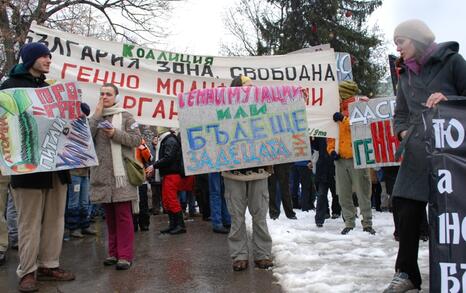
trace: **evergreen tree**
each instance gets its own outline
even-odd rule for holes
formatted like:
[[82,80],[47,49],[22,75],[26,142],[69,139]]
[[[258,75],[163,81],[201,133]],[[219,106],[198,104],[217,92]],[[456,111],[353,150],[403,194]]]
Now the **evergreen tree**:
[[363,94],[368,95],[375,95],[377,91],[377,83],[384,76],[386,66],[378,64],[373,60],[377,60],[377,49],[381,44],[381,40],[377,34],[370,32],[365,24],[368,17],[374,10],[382,4],[382,0],[266,0],[274,10],[253,19],[260,32],[261,40],[257,42],[257,55],[278,54],[284,54],[307,47],[322,44],[329,43],[336,52],[346,52],[351,54],[354,79],[359,85]]

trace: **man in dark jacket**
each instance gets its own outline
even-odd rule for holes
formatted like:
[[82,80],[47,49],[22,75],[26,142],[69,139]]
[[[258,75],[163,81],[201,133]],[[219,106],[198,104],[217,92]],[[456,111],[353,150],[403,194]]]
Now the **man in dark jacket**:
[[155,180],[161,177],[162,187],[162,202],[164,210],[167,212],[169,219],[169,227],[160,231],[163,234],[170,233],[171,235],[185,233],[186,231],[182,210],[178,197],[178,193],[182,182],[181,172],[182,174],[182,160],[181,145],[179,140],[175,134],[171,133],[169,129],[165,127],[158,127],[159,143],[156,152],[156,156],[154,164],[148,168],[147,167],[145,172],[152,173],[155,168]]
[[[66,200],[67,184],[71,183],[69,171],[60,171],[58,172],[45,172],[11,176],[11,187],[18,215],[19,243],[19,254],[20,262],[16,273],[20,276],[19,288],[20,292],[32,292],[38,290],[35,276],[37,270],[37,280],[67,281],[74,280],[75,276],[70,272],[65,271],[59,268],[59,257],[61,252],[64,227],[64,215]],[[49,86],[45,81],[45,74],[49,72],[51,61],[51,53],[45,45],[38,43],[28,43],[21,49],[20,55],[23,62],[14,66],[9,74],[9,78],[1,85],[0,89],[17,88],[36,88]]]

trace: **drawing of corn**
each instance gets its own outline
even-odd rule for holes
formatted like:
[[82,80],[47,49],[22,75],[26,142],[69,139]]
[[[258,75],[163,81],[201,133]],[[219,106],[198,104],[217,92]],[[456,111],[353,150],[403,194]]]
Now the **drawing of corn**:
[[32,104],[25,89],[17,89],[13,91],[0,91],[0,152],[6,164],[14,171],[18,173],[27,173],[35,170],[39,163],[39,150],[38,127],[36,121],[32,115],[26,111]]

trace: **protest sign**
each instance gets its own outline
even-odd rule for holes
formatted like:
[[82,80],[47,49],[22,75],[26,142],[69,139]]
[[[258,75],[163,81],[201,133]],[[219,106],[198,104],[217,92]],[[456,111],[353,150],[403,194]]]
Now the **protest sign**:
[[370,168],[388,166],[397,166],[401,164],[395,160],[395,154],[400,142],[394,132],[393,123],[393,118],[396,101],[395,97],[379,98],[372,99],[367,102],[354,102],[349,105],[350,121],[354,166],[356,168]]
[[206,89],[200,89],[179,95],[179,103],[180,127],[185,173],[189,175],[214,172],[269,165],[305,160],[309,160],[311,156],[309,136],[307,128],[305,104],[299,87],[281,86],[269,86],[267,87],[241,87]]
[[56,84],[48,87],[40,88],[22,88],[8,89],[0,91],[0,169],[3,175],[10,175],[72,169],[97,165],[98,163],[87,119],[80,118],[81,113],[80,108],[81,98],[79,89],[74,82]]
[[430,279],[430,292],[453,293],[466,291],[466,200],[464,196],[466,172],[466,144],[465,140],[466,118],[464,114],[466,110],[466,101],[449,101],[440,103],[434,108],[423,114],[426,128],[426,133],[429,158],[431,165],[431,192],[429,206],[430,239],[429,243]]
[[83,100],[93,108],[98,100],[99,86],[105,82],[112,82],[120,88],[123,99],[122,106],[134,115],[135,119],[141,124],[178,127],[178,111],[175,97],[180,93],[198,89],[228,86],[233,78],[242,74],[250,77],[257,86],[266,85],[270,86],[283,85],[302,86],[308,94],[306,101],[309,132],[315,136],[335,137],[337,133],[337,126],[331,119],[332,114],[338,110],[338,92],[335,53],[331,50],[291,55],[231,57],[202,56],[156,50],[131,44],[104,41],[49,29],[33,24],[28,35],[27,42],[36,41],[45,44],[52,52],[53,60],[48,78],[78,82],[83,92]]

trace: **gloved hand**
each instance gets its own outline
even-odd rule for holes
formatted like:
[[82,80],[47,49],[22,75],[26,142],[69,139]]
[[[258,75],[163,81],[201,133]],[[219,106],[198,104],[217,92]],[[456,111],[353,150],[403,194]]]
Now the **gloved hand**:
[[344,117],[344,115],[339,112],[335,112],[333,116],[333,120],[336,122],[341,121],[339,122],[343,121]]
[[82,114],[86,115],[84,116],[89,116],[90,112],[90,108],[88,104],[83,102],[81,102],[80,107]]
[[336,161],[337,160],[341,157],[340,156],[336,151],[332,151],[330,154],[330,155],[332,158],[332,159]]

